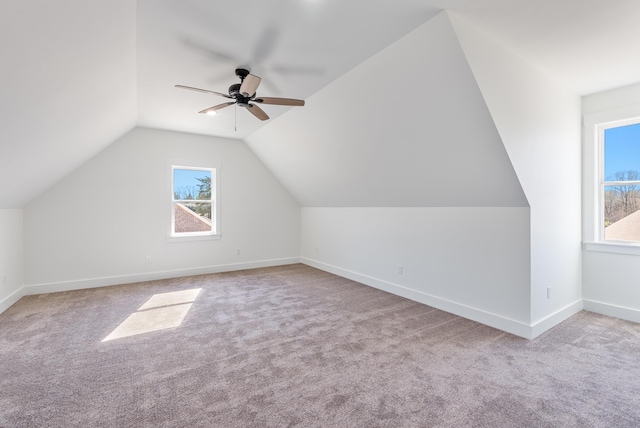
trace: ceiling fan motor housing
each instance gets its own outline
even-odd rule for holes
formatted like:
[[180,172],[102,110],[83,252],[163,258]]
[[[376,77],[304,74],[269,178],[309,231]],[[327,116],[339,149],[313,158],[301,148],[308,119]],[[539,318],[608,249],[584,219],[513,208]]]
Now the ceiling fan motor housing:
[[234,84],[229,87],[229,95],[236,100],[237,104],[241,107],[248,107],[250,102],[256,94],[255,93],[251,96],[246,97],[240,92],[241,84]]
[[240,90],[241,84],[232,84],[229,88],[229,95],[234,98],[235,98],[238,96],[240,96]]
[[236,76],[238,76],[242,81],[250,73],[248,69],[242,68],[237,68],[235,71]]

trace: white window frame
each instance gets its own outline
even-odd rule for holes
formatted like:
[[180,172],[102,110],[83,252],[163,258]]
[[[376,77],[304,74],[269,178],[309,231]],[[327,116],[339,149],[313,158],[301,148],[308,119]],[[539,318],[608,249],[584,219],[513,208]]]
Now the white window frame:
[[[166,238],[167,242],[179,242],[221,239],[222,235],[221,230],[221,208],[220,185],[221,165],[219,162],[205,161],[201,161],[186,159],[167,159],[167,199],[168,203],[167,208],[167,233]],[[185,169],[210,171],[212,180],[211,192],[212,214],[212,232],[207,232],[174,233],[174,224],[175,220],[174,205],[174,179],[173,174],[175,169]]]
[[[606,182],[604,175],[604,133],[606,129],[614,128],[633,124],[640,123],[640,105],[636,105],[587,115],[584,116],[583,141],[584,148],[583,155],[583,238],[586,250],[623,254],[640,255],[640,242],[604,240],[604,188],[608,185],[614,185],[619,182]],[[640,184],[640,182],[631,181],[624,184]]]

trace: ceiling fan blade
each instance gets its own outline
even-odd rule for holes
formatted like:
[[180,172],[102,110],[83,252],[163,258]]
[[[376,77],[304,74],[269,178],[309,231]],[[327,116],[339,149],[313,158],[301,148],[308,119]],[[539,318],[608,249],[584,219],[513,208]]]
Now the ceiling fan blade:
[[248,74],[243,80],[240,89],[240,93],[246,97],[252,96],[256,91],[261,82],[261,78],[252,74]]
[[232,97],[226,94],[218,92],[207,90],[192,87],[181,85],[175,85],[176,88],[191,90],[199,92],[208,93],[220,96],[227,98],[232,98]]
[[302,100],[285,98],[267,97],[262,97],[254,100],[253,101],[258,103],[275,105],[294,106],[304,106],[306,101]]
[[221,104],[205,109],[198,113],[205,114],[211,111],[215,111],[229,106],[235,104],[235,102],[229,102]]
[[250,112],[259,119],[263,121],[269,119],[269,117],[261,108],[256,105],[250,104],[247,105],[247,110]]

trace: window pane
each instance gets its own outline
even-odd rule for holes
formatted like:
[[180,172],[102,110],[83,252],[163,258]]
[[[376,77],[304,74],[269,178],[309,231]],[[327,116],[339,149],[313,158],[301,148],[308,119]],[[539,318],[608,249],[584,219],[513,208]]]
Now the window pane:
[[629,185],[605,186],[604,191],[604,240],[640,241],[640,199],[640,185]]
[[211,200],[211,171],[207,170],[181,169],[174,169],[173,179],[174,199],[177,200],[192,200],[196,199],[201,200]]
[[624,126],[606,129],[604,137],[604,177],[605,181],[619,181],[640,180],[640,124],[634,124],[632,125]]
[[212,232],[212,225],[211,212],[212,204],[208,202],[204,203],[196,202],[174,202],[174,222],[175,228],[174,233]]

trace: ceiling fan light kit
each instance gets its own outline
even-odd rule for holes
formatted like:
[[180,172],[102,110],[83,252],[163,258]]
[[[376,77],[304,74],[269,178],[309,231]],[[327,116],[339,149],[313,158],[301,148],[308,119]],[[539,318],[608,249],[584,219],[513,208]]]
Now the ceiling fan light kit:
[[240,78],[241,83],[234,84],[229,87],[228,94],[181,85],[174,85],[178,88],[212,94],[234,100],[207,108],[199,112],[202,114],[215,114],[216,111],[234,104],[238,106],[243,107],[251,113],[257,118],[263,121],[269,119],[269,116],[255,103],[288,106],[304,106],[304,100],[284,98],[266,97],[256,98],[256,92],[262,79],[256,75],[250,74],[249,70],[242,68],[237,68],[234,73]]

